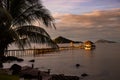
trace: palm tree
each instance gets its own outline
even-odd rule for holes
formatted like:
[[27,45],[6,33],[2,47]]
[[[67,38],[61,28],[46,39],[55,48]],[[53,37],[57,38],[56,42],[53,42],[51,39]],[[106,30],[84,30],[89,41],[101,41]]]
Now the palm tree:
[[48,43],[46,44],[50,45],[55,48],[59,48],[58,47],[51,39],[47,32],[42,28],[38,26],[34,26],[33,23],[34,21],[38,21],[40,24],[41,22],[47,27],[55,27],[54,25],[54,21],[53,17],[52,17],[47,9],[42,5],[40,0],[0,0],[0,56],[4,56],[4,53],[5,51],[11,43],[15,42],[19,47],[23,49],[25,45],[30,45],[30,42],[39,43]]

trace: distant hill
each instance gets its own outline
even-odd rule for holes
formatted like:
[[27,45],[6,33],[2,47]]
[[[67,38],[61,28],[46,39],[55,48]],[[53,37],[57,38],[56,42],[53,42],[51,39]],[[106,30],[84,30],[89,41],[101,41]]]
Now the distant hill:
[[53,40],[55,43],[71,43],[69,42],[78,43],[83,43],[80,41],[76,41],[70,40],[61,36],[58,37]]
[[117,43],[115,41],[111,41],[102,39],[98,40],[94,43]]

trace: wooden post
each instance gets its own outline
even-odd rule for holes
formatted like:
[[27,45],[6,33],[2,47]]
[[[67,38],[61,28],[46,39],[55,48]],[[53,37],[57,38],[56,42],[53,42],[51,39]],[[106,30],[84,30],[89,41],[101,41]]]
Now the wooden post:
[[32,63],[32,68],[34,68],[34,63]]
[[38,71],[38,80],[42,80],[42,75],[40,75],[40,71]]

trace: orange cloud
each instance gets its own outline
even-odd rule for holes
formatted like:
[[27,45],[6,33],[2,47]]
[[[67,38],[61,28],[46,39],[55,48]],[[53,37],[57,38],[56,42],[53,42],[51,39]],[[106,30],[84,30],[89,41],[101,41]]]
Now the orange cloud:
[[[58,13],[54,15],[55,19],[60,20],[56,22],[57,31],[53,31],[55,34],[52,33],[53,36],[64,36],[70,38],[68,37],[78,40],[80,40],[80,37],[85,40],[86,39],[99,39],[103,38],[114,39],[119,39],[120,37],[119,38],[120,32],[120,8],[116,9],[115,9],[100,11],[94,11],[90,13],[80,15],[70,14],[62,14],[58,15],[60,14]],[[51,30],[50,33],[51,35]]]
[[56,21],[57,19],[56,24],[56,28],[57,28],[56,30],[52,29],[53,30],[49,29],[46,29],[47,31],[51,36],[53,38],[60,36],[63,36],[69,38],[73,40],[81,40],[81,41],[89,39],[91,40],[94,39],[107,39],[116,40],[120,39],[119,34],[120,36],[120,7],[119,9],[115,9],[100,11],[94,11],[90,13],[80,15],[70,14],[65,14],[55,13],[54,16]]
[[59,19],[59,23],[57,23],[58,27],[60,26],[58,25],[62,26],[62,24],[67,27],[67,26],[70,27],[72,26],[77,27],[91,27],[89,26],[95,27],[99,27],[101,24],[101,28],[103,25],[103,27],[114,26],[119,26],[120,14],[120,9],[111,9],[113,10],[98,11],[93,11],[93,12],[81,15],[67,14],[63,15],[65,14],[60,14],[59,16],[58,12],[56,16],[55,14],[55,18],[58,19]]

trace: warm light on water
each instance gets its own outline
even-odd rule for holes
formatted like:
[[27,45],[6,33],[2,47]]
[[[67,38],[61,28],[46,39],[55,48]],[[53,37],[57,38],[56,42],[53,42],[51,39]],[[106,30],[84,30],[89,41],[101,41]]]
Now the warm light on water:
[[[86,73],[90,75],[81,80],[119,80],[120,78],[120,44],[113,43],[111,44],[96,44],[96,49],[92,51],[86,51],[81,49],[71,50],[65,50],[57,52],[51,53],[53,54],[48,54],[40,55],[37,57],[22,57],[25,59],[24,63],[18,63],[23,65],[27,65],[31,66],[31,63],[27,61],[29,60],[32,59],[35,59],[35,67],[37,67],[43,70],[51,69],[51,73],[54,74],[56,73],[59,74],[74,75],[81,76],[82,73]],[[14,63],[8,63],[10,64],[5,64],[4,63],[5,67],[12,65]],[[80,64],[80,67],[78,68],[76,68],[75,64]]]

